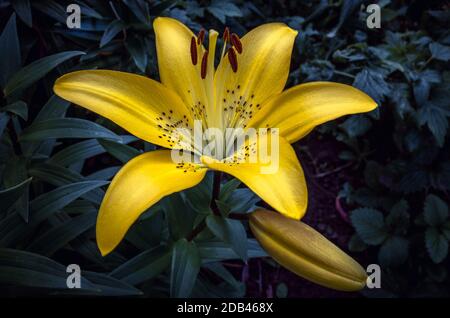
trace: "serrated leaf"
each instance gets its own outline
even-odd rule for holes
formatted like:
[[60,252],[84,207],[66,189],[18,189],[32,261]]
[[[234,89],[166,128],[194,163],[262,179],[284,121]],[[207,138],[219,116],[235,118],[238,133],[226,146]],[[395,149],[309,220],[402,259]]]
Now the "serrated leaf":
[[386,225],[389,227],[390,231],[396,234],[406,234],[407,228],[408,230],[410,216],[408,212],[409,206],[406,200],[401,200],[393,206],[389,214],[386,218]]
[[367,249],[368,247],[368,246],[356,233],[354,234],[353,234],[349,241],[348,246],[349,251],[354,252],[361,252]]
[[209,229],[220,239],[231,246],[231,247],[242,260],[246,261],[248,257],[247,254],[247,246],[246,241],[247,235],[245,230],[241,222],[237,220],[234,220],[214,215],[209,215],[206,219],[206,223]]
[[442,224],[447,220],[449,215],[448,206],[445,202],[435,195],[431,194],[426,197],[424,205],[424,217],[425,221],[428,225],[436,227]]
[[386,232],[383,214],[379,211],[374,209],[368,208],[361,208],[352,211],[350,218],[352,223],[355,228],[357,233],[366,244],[373,245],[379,245],[385,240],[387,236],[387,232]]
[[436,228],[430,227],[426,229],[425,236],[425,245],[427,250],[430,257],[434,263],[439,263],[443,261],[447,257],[448,251],[448,242],[445,236],[439,232]]
[[14,93],[19,92],[25,89],[44,76],[60,64],[73,57],[78,56],[86,53],[78,51],[69,51],[67,52],[62,52],[51,55],[40,59],[35,61],[28,65],[22,68],[11,77],[8,81],[4,89],[4,93],[7,97]]
[[409,243],[407,239],[397,236],[392,236],[387,239],[382,245],[379,251],[378,257],[379,261],[382,266],[391,267],[396,267],[403,264],[407,260],[408,256]]
[[194,242],[189,242],[184,239],[181,239],[174,244],[172,252],[172,259],[170,283],[170,297],[180,298],[189,297],[191,293],[197,278],[200,269],[201,261],[198,249]]
[[88,120],[73,118],[61,118],[59,119],[51,119],[32,124],[28,128],[24,130],[19,138],[22,141],[33,141],[57,138],[102,138],[114,140],[118,142],[122,142],[122,138],[106,128]]

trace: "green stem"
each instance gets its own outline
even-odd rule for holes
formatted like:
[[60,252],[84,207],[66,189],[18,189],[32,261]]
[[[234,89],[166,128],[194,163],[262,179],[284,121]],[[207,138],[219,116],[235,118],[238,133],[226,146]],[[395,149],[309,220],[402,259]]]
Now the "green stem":
[[212,196],[210,204],[210,207],[215,215],[221,215],[218,207],[216,201],[219,197],[220,193],[221,181],[221,176],[223,174],[219,171],[214,171],[213,187],[212,192]]

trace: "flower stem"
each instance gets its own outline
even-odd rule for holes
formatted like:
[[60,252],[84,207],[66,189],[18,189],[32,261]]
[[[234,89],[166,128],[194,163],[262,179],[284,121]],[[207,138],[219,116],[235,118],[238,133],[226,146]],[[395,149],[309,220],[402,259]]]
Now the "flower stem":
[[[221,179],[221,172],[215,170],[214,174],[213,185],[211,203],[210,201],[210,206],[212,210],[215,215],[221,215],[218,207],[216,203],[216,199],[218,199],[220,193]],[[206,226],[206,222],[204,218],[192,231],[186,238],[188,241],[192,241]]]
[[212,196],[210,204],[210,206],[212,210],[215,215],[221,215],[218,207],[216,201],[219,197],[220,193],[221,181],[221,177],[222,173],[219,171],[214,171],[213,187],[212,192]]

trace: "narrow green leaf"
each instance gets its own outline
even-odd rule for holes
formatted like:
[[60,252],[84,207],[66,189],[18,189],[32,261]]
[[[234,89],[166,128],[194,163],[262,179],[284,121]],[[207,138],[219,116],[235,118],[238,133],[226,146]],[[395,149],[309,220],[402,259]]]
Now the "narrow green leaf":
[[10,18],[6,24],[0,37],[0,86],[5,87],[6,83],[21,66],[21,55],[19,39],[18,37],[16,23],[16,15],[12,14]]
[[32,27],[32,13],[31,9],[30,0],[13,0],[12,3],[13,8],[20,18],[28,27]]
[[127,283],[133,285],[137,285],[155,277],[169,267],[171,259],[171,252],[164,247],[160,246],[143,252],[118,267],[110,273],[110,275]]
[[14,114],[20,117],[24,120],[26,121],[28,118],[28,108],[26,103],[22,101],[17,101],[4,107],[3,110]]
[[109,130],[93,122],[87,120],[75,118],[62,118],[58,119],[50,119],[33,124],[23,131],[20,137],[19,137],[21,141],[32,141],[59,138],[102,138],[115,140],[119,142],[122,141],[121,137]]
[[99,140],[99,142],[107,152],[117,159],[123,163],[125,163],[132,159],[140,154],[140,151],[130,146],[112,141],[106,140]]
[[104,32],[100,41],[100,47],[102,47],[109,43],[118,33],[122,31],[122,30],[125,26],[122,20],[113,20],[107,27]]
[[97,210],[93,213],[88,213],[82,214],[49,230],[42,235],[35,238],[31,244],[27,248],[27,250],[46,256],[50,256],[57,251],[69,243],[74,239],[95,225],[97,214]]
[[9,96],[14,93],[25,89],[31,85],[35,82],[43,77],[54,68],[65,61],[69,59],[79,55],[84,54],[84,52],[76,51],[70,51],[58,53],[39,59],[24,67],[14,74],[8,81],[4,89],[5,96]]
[[170,297],[180,298],[189,297],[196,281],[200,268],[201,262],[198,249],[194,242],[189,242],[185,239],[181,239],[174,244],[172,255],[171,275],[170,282]]
[[247,254],[247,246],[246,242],[247,236],[245,229],[240,221],[236,220],[229,219],[223,218],[219,216],[213,215],[209,215],[206,219],[206,223],[208,227],[215,235],[226,243],[230,244],[231,247],[242,260],[246,261],[248,257]]
[[24,181],[14,186],[0,191],[0,213],[7,211],[23,194],[24,192],[28,190],[28,187],[32,179],[33,178],[29,178]]

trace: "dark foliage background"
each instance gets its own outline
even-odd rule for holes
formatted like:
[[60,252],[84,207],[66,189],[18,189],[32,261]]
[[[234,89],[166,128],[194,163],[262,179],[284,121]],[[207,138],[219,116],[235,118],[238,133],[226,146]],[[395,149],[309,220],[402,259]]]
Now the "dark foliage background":
[[[0,104],[0,295],[66,294],[231,297],[241,296],[278,297],[329,297],[333,296],[400,297],[449,296],[448,247],[450,224],[448,207],[450,183],[450,146],[448,133],[450,61],[449,5],[448,1],[381,1],[381,29],[367,29],[365,5],[377,1],[240,1],[176,1],[15,0],[0,2],[0,85],[2,89]],[[283,21],[299,32],[293,54],[289,86],[309,81],[327,80],[351,84],[372,96],[381,106],[369,114],[351,116],[322,126],[294,146],[307,174],[310,204],[306,221],[364,264],[379,263],[382,269],[382,289],[363,291],[359,294],[338,293],[314,285],[295,276],[269,260],[248,231],[247,223],[227,216],[247,213],[262,202],[235,179],[223,180],[218,206],[226,217],[214,219],[210,212],[212,175],[198,187],[168,197],[145,213],[116,251],[104,258],[97,251],[94,232],[96,214],[108,181],[126,161],[142,152],[154,149],[153,145],[140,141],[106,120],[55,97],[52,92],[53,81],[63,73],[79,69],[105,68],[144,74],[158,79],[152,20],[159,15],[176,17],[197,32],[202,27],[222,30],[227,25],[240,35],[260,24],[271,21]],[[66,264],[77,263],[82,267],[82,289],[66,289]],[[66,7],[71,2],[81,5],[81,29],[68,29]],[[209,226],[192,243],[183,239],[205,217]]]

